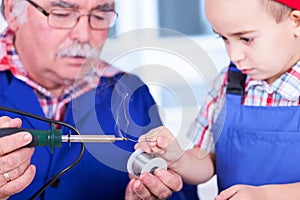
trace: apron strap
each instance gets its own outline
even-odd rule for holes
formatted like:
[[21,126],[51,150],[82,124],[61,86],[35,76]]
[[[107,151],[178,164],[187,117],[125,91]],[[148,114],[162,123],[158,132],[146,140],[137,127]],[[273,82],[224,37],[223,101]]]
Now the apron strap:
[[230,63],[228,71],[228,76],[227,85],[226,94],[234,94],[243,96],[244,94],[244,88],[246,77],[246,75],[241,73],[241,71],[237,69],[235,65],[231,62]]

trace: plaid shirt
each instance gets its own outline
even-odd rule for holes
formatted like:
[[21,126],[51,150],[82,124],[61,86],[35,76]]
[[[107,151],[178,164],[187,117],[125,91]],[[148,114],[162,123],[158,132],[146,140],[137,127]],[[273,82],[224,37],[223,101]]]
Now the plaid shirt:
[[[245,84],[245,95],[241,104],[251,106],[299,106],[300,86],[300,61],[288,71],[281,75],[275,82],[270,85],[265,81],[261,80],[254,80],[248,77],[247,78]],[[188,137],[193,140],[196,145],[209,152],[214,153],[214,141],[212,132],[212,128],[225,102],[226,96],[226,86],[228,74],[227,72],[228,68],[222,70],[222,71],[215,81],[213,87],[199,113],[195,120],[192,124],[188,133]]]
[[65,110],[67,105],[72,99],[77,97],[85,93],[98,85],[99,81],[100,74],[104,71],[103,76],[111,76],[117,73],[119,71],[116,69],[111,67],[106,63],[99,61],[99,66],[102,65],[102,71],[95,69],[89,74],[79,81],[76,82],[76,86],[72,85],[66,88],[61,96],[57,98],[48,90],[34,81],[30,79],[25,68],[22,63],[15,48],[13,44],[14,38],[15,36],[13,31],[6,29],[0,36],[0,71],[10,70],[15,77],[23,81],[34,89],[44,113],[47,118],[58,120],[63,120]]

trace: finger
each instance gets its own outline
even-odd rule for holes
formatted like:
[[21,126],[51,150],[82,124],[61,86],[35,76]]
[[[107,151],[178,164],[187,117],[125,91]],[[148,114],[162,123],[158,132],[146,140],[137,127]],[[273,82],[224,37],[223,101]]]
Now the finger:
[[153,142],[156,146],[157,137],[159,137],[162,133],[165,128],[162,126],[155,128],[150,131],[146,134],[144,135],[145,139],[144,137],[145,141],[146,141],[151,145],[153,146]]
[[141,198],[135,193],[141,193],[140,189],[140,185],[138,185],[142,183],[139,180],[133,179],[128,183],[126,190],[125,200],[138,200]]
[[[138,147],[142,149],[144,152],[148,153],[152,153],[152,149],[149,144],[150,143],[147,136],[148,132],[147,134],[141,136],[138,141]],[[154,143],[156,141],[155,139]],[[152,139],[151,142],[152,144]]]
[[168,145],[168,139],[166,135],[162,135],[158,137],[157,140],[157,146],[162,149],[165,149]]
[[2,116],[4,117],[0,117],[0,128],[16,127],[20,127],[22,123],[20,119],[18,118],[16,118],[12,119],[6,116]]
[[32,139],[32,137],[30,133],[26,132],[20,132],[12,135],[7,136],[0,138],[0,156],[4,155],[22,147],[30,143]]
[[34,148],[22,148],[18,150],[4,156],[1,156],[0,159],[0,174],[10,171],[19,167],[25,163],[28,163],[30,160],[33,154],[34,150]]
[[153,129],[146,134],[149,139],[153,138],[151,137],[156,138],[157,134],[158,136],[164,128],[164,126],[160,126],[158,127],[157,127]]
[[170,190],[175,191],[180,191],[182,189],[183,185],[182,179],[180,175],[177,174],[170,170],[159,169],[154,172],[154,175],[158,177],[163,184],[167,186]]
[[[164,199],[169,197],[172,193],[171,189],[166,186],[158,177],[153,175],[150,173],[142,173],[139,178],[146,187],[149,192],[155,196],[160,199]],[[145,193],[146,195],[146,192]]]
[[136,196],[135,199],[137,196],[137,199],[141,199],[145,200],[152,199],[152,195],[148,189],[143,183],[142,181],[137,179],[137,180],[134,181],[132,185],[132,188]]
[[157,144],[160,148],[164,149],[168,147],[173,141],[174,143],[174,140],[176,140],[172,133],[166,128],[162,129],[160,131],[159,137],[157,139]]
[[139,144],[140,143],[136,143],[134,146],[135,151],[136,150],[140,148],[141,148]]
[[[156,143],[151,146],[151,147],[153,151],[154,152],[158,154],[163,154],[167,151],[168,151],[167,147],[171,147],[170,145],[174,142],[176,142],[176,140],[172,133],[166,128],[165,127],[161,127],[157,130]],[[172,150],[173,149],[169,150],[172,151]]]
[[7,127],[8,124],[9,126],[9,121],[12,119],[7,116],[3,116],[1,117],[0,118],[0,127],[2,128]]
[[[153,129],[146,134],[142,137],[139,144],[142,149],[144,149],[145,152],[150,153],[159,153],[163,150],[162,146],[163,147],[168,145],[164,143],[168,143],[166,140],[166,136],[168,133],[166,128],[162,126],[154,129]],[[157,144],[160,140],[161,144]]]
[[17,118],[12,119],[9,123],[9,126],[12,127],[21,127],[22,123],[21,119]]
[[[10,181],[17,179],[17,178],[23,174],[30,164],[30,161],[28,161],[18,167],[8,172],[6,172],[8,175],[10,179]],[[3,174],[2,179],[0,179],[0,186],[1,186],[7,183],[8,182],[5,178]]]
[[1,187],[0,188],[0,198],[3,198],[8,197],[21,191],[25,189],[32,181],[35,175],[36,171],[36,169],[34,165],[30,165],[21,176],[14,180],[9,182]]
[[216,198],[218,200],[226,200],[231,198],[238,192],[239,188],[236,184],[235,186],[233,186],[227,189],[222,191]]

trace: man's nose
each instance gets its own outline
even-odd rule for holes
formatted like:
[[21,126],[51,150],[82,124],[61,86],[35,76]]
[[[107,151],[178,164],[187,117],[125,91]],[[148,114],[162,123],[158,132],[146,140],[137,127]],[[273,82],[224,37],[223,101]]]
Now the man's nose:
[[89,42],[91,34],[91,29],[89,23],[89,16],[87,15],[81,15],[78,19],[78,20],[75,26],[71,29],[70,34],[70,36],[72,40],[76,40],[81,43],[85,43]]

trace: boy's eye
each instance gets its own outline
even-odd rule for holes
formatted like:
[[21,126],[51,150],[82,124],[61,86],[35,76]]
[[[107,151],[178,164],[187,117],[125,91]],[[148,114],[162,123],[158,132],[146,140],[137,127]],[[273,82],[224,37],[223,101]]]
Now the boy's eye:
[[227,38],[221,35],[218,35],[218,38],[221,38],[223,40],[227,40]]
[[241,37],[240,39],[248,43],[252,42],[253,40],[253,38],[251,38]]

